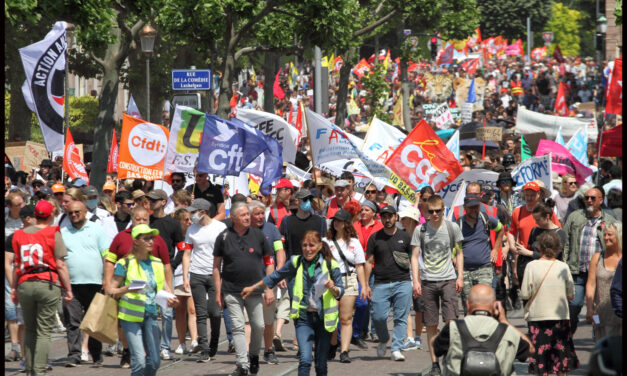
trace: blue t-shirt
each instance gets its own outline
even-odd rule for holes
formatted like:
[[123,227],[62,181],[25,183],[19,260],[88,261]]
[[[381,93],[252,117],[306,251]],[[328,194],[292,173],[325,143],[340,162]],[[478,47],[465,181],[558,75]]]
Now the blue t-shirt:
[[[489,232],[485,228],[483,221],[479,215],[474,227],[470,226],[465,220],[465,216],[461,218],[461,231],[463,236],[462,245],[464,260],[464,270],[474,270],[491,264],[490,257],[490,253],[492,249]],[[482,214],[488,219],[487,224],[490,229],[497,231],[502,227],[496,218]]]
[[61,234],[67,249],[67,255],[65,259],[70,277],[70,284],[102,284],[104,273],[104,262],[103,258],[109,248],[111,241],[103,227],[100,224],[87,220],[81,229],[76,229],[70,224],[61,228]]
[[[150,314],[158,315],[157,306],[155,299],[157,291],[157,286],[153,271],[152,266],[150,259],[145,260],[139,260],[140,267],[141,267],[146,275],[147,279],[147,286],[143,292],[146,294],[145,312]],[[115,267],[114,274],[115,276],[126,277],[126,271],[124,267],[118,262]]]

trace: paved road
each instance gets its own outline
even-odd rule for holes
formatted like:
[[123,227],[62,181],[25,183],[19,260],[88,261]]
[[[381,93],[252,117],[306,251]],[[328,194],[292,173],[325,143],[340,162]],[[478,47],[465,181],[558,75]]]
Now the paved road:
[[[393,362],[390,358],[378,359],[376,353],[376,344],[368,342],[369,348],[363,351],[351,345],[350,355],[353,360],[352,364],[342,364],[337,360],[329,362],[329,375],[355,376],[372,375],[387,375],[394,376],[417,375],[428,372],[430,365],[429,353],[426,349],[404,352],[407,360],[403,362]],[[222,326],[221,340],[216,358],[205,364],[196,363],[193,356],[181,356],[173,361],[162,361],[159,375],[228,375],[235,367],[235,355],[227,353],[227,343],[223,324]],[[129,375],[131,371],[119,368],[119,357],[106,357],[103,365],[99,367],[87,363],[75,368],[64,368],[64,361],[67,354],[67,346],[64,334],[53,334],[50,357],[53,368],[50,374],[56,376],[90,375],[90,376]],[[296,375],[298,363],[295,351],[277,352],[280,364],[276,365],[261,364],[259,376],[270,376]],[[571,374],[585,374],[584,370],[588,365],[590,353],[594,346],[591,326],[585,322],[578,330],[575,336],[575,345],[582,367]],[[510,314],[510,321],[526,333],[526,325],[522,317],[522,309]],[[284,342],[291,348],[294,331],[293,325],[289,324],[284,329]],[[18,362],[5,363],[5,375],[19,375]],[[516,363],[516,371],[519,376],[527,374],[526,364]],[[392,328],[391,316],[388,321],[388,328]],[[426,332],[421,337],[426,345]],[[178,344],[178,339],[172,345],[173,350]],[[5,352],[11,347],[5,343]],[[586,316],[584,311],[582,318]]]

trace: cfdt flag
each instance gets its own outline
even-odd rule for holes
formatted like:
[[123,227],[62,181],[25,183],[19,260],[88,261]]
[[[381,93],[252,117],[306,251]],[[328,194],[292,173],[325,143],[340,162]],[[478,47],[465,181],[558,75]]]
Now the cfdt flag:
[[612,71],[611,78],[608,85],[607,96],[606,113],[622,115],[622,58],[620,59],[615,59],[614,63],[614,67]]
[[247,131],[229,121],[220,118],[214,115],[206,114],[201,143],[199,153],[197,167],[197,171],[203,173],[209,173],[223,176],[230,175],[238,176],[242,170],[258,157],[268,146],[263,141],[249,135]]
[[462,168],[455,156],[446,146],[423,118],[391,155],[386,164],[391,170],[415,190],[420,186],[425,184],[429,185],[437,192],[456,178],[462,172]]
[[195,164],[198,157],[203,130],[205,122],[205,114],[202,112],[189,107],[176,105],[174,115],[171,123],[170,134],[165,165],[165,169],[166,173],[179,172],[192,173]]
[[19,49],[22,62],[26,76],[26,80],[21,88],[27,105],[38,117],[47,151],[52,152],[63,150],[64,146],[63,137],[64,86],[66,42],[66,22],[60,21],[55,23],[53,29],[47,34],[43,40]]
[[164,165],[168,142],[169,134],[168,129],[161,125],[147,122],[141,119],[135,118],[127,114],[123,114],[123,122],[120,143],[120,148],[118,168],[118,179],[134,178],[138,178],[150,181],[159,180],[163,178],[164,172]]
[[86,171],[85,166],[80,156],[79,151],[75,144],[69,128],[68,127],[66,136],[65,145],[63,163],[62,167],[65,172],[73,179],[81,178],[89,182],[88,175]]
[[119,147],[117,142],[117,138],[115,128],[113,131],[111,147],[108,159],[107,169],[107,173],[117,172],[118,170],[117,166],[118,166]]

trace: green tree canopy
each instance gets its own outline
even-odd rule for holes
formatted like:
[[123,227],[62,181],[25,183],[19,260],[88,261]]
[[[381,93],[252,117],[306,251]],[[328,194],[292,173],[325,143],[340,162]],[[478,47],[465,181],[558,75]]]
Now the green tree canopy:
[[505,38],[512,40],[526,37],[526,18],[531,17],[531,29],[535,32],[540,32],[544,30],[546,23],[550,18],[552,9],[553,2],[542,0],[477,0],[480,12],[480,24],[482,36],[484,38],[501,35]]
[[572,56],[579,55],[580,51],[580,36],[579,31],[580,27],[579,22],[581,18],[581,12],[571,9],[562,3],[558,3],[553,6],[552,18],[547,22],[547,28],[554,32],[554,40],[553,44],[559,45],[561,51],[564,56]]

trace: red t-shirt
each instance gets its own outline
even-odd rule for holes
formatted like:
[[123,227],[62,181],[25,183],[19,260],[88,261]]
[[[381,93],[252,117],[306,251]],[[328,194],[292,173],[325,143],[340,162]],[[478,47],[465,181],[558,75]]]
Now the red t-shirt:
[[[530,249],[528,242],[531,231],[537,224],[530,211],[526,209],[526,205],[522,205],[522,206],[515,208],[512,214],[510,233],[517,239],[518,243],[522,244],[526,249]],[[561,228],[562,226],[554,212],[552,212],[551,221]]]
[[[130,253],[132,247],[133,241],[131,233],[131,229],[127,229],[118,233],[114,238],[109,249],[109,253],[112,253],[116,255],[118,260],[124,257]],[[170,264],[169,252],[165,242],[161,236],[158,235],[154,237],[154,246],[152,251],[152,255],[162,260],[163,265]]]
[[353,225],[355,229],[364,252],[366,252],[367,244],[370,236],[384,227],[380,221],[375,220],[373,225],[367,227],[362,225],[361,221],[356,221]]

